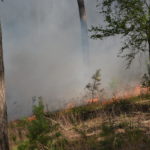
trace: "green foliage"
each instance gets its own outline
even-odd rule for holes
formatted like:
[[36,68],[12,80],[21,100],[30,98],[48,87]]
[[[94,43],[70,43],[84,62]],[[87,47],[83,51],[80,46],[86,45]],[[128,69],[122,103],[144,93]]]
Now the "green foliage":
[[18,150],[28,150],[29,148],[29,142],[27,141],[22,142],[18,147]]
[[28,127],[29,135],[28,133],[29,143],[31,148],[29,149],[36,149],[37,146],[38,148],[37,142],[43,145],[48,145],[48,142],[50,138],[50,136],[46,134],[50,131],[50,127],[49,122],[46,118],[45,120],[44,111],[44,105],[42,104],[42,100],[41,102],[40,100],[38,108],[37,106],[34,106],[33,111],[34,116],[35,114],[36,120],[34,120],[30,123],[29,123]]
[[59,124],[55,123],[53,123],[51,119],[45,117],[44,108],[43,102],[40,99],[38,106],[34,106],[33,109],[33,114],[35,117],[35,119],[30,122],[27,122],[27,128],[28,132],[27,137],[27,141],[24,142],[18,146],[18,150],[45,150],[50,149],[48,150],[53,150],[57,149],[57,145],[58,146],[63,150],[63,143],[66,142],[62,135],[59,131]]
[[91,93],[92,98],[93,100],[95,96],[96,96],[104,90],[102,89],[100,89],[101,82],[101,78],[100,69],[98,69],[94,74],[92,77],[92,82],[87,84],[86,87]]
[[[98,5],[96,6],[100,8],[100,14],[102,14],[104,18],[104,23],[99,26],[92,26],[91,30],[90,31],[92,32],[92,36],[90,36],[94,39],[101,39],[112,36],[121,35],[123,39],[123,44],[120,50],[120,55],[123,57],[125,57],[128,62],[127,66],[129,67],[136,55],[141,52],[145,52],[149,50],[150,50],[150,4],[148,0],[98,0]],[[121,55],[123,52],[125,54]]]

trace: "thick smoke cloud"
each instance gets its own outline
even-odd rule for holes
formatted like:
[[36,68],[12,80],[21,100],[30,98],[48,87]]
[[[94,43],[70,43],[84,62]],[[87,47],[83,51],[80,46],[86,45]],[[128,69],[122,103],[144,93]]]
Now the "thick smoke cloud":
[[[123,61],[122,61],[116,57],[120,45],[120,41],[118,37],[114,38],[110,38],[104,41],[94,41],[90,39],[90,64],[88,67],[88,76],[87,76],[85,67],[83,61],[83,54],[81,48],[81,36],[80,21],[77,3],[75,0],[6,0],[4,4],[0,3],[0,14],[2,22],[3,32],[3,40],[5,64],[6,82],[6,91],[9,119],[15,119],[21,116],[25,116],[31,113],[32,99],[33,96],[43,96],[45,103],[49,103],[49,109],[53,110],[62,107],[66,101],[68,101],[73,98],[79,100],[77,97],[82,95],[85,85],[92,74],[96,69],[101,68],[102,70],[102,74],[103,86],[109,85],[109,82],[113,79],[123,79],[125,83],[130,80],[136,82],[135,75],[139,78],[143,70],[138,68],[139,64],[137,60],[131,69],[125,72],[122,66],[125,66]],[[92,24],[98,24],[101,18],[96,10],[96,0],[86,0],[86,5],[88,25],[89,29]]]

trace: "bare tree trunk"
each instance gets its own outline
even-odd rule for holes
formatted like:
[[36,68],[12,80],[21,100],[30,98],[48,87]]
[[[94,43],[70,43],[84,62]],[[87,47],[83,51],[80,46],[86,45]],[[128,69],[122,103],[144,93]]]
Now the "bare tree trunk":
[[149,66],[150,64],[150,38],[148,42],[148,46],[149,58]]
[[5,98],[5,94],[4,79],[4,71],[3,56],[2,40],[2,36],[1,23],[0,25],[0,150],[9,150],[8,134],[7,127],[7,111]]
[[149,65],[150,63],[150,4],[148,3],[149,10],[148,15],[149,15],[148,26],[148,36],[147,34],[148,38],[148,42],[149,54]]
[[82,42],[83,58],[85,64],[86,62],[86,65],[89,65],[89,47],[88,34],[87,19],[86,11],[85,6],[84,0],[77,0],[78,5],[79,9],[80,20],[81,26],[81,38]]

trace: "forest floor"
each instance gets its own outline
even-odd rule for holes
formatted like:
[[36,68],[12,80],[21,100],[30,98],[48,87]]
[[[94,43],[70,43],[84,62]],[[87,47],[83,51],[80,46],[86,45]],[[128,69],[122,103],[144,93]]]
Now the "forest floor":
[[[64,149],[60,148],[60,150],[150,150],[150,94],[141,95],[136,97],[132,97],[127,99],[113,99],[103,104],[99,102],[95,103],[88,104],[67,109],[55,112],[50,112],[45,114],[45,117],[52,122],[59,124],[60,129],[59,129],[64,138],[67,140],[67,144],[66,144]],[[24,141],[27,140],[27,136],[28,132],[20,119],[9,123],[9,137],[11,150],[17,150],[17,146]],[[36,118],[33,116],[25,119],[30,122]],[[59,150],[59,148],[55,149]]]

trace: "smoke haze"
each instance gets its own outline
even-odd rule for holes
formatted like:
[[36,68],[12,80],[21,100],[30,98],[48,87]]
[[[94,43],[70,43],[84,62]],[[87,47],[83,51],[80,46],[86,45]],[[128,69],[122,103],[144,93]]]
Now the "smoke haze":
[[[142,73],[145,69],[140,61],[137,59],[129,70],[125,70],[125,62],[117,57],[117,55],[120,45],[120,41],[119,37],[109,38],[103,41],[97,40],[97,41],[90,39],[90,64],[87,68],[83,62],[83,55],[81,45],[81,31],[79,14],[77,2],[76,0],[7,0],[2,4],[0,2],[0,13],[3,31],[3,42],[6,79],[6,94],[8,109],[8,113],[9,119],[15,119],[22,116],[25,116],[31,113],[32,99],[33,96],[42,96],[45,102],[49,104],[49,109],[52,110],[62,107],[66,101],[73,99],[80,100],[76,97],[80,97],[84,91],[84,88],[86,84],[95,70],[101,68],[103,86],[107,87],[112,80],[121,80],[125,83],[131,82],[135,83],[141,77]],[[101,19],[96,8],[96,4],[97,0],[86,0],[86,5],[88,28],[94,24],[99,24]],[[88,67],[88,74],[87,72]]]

